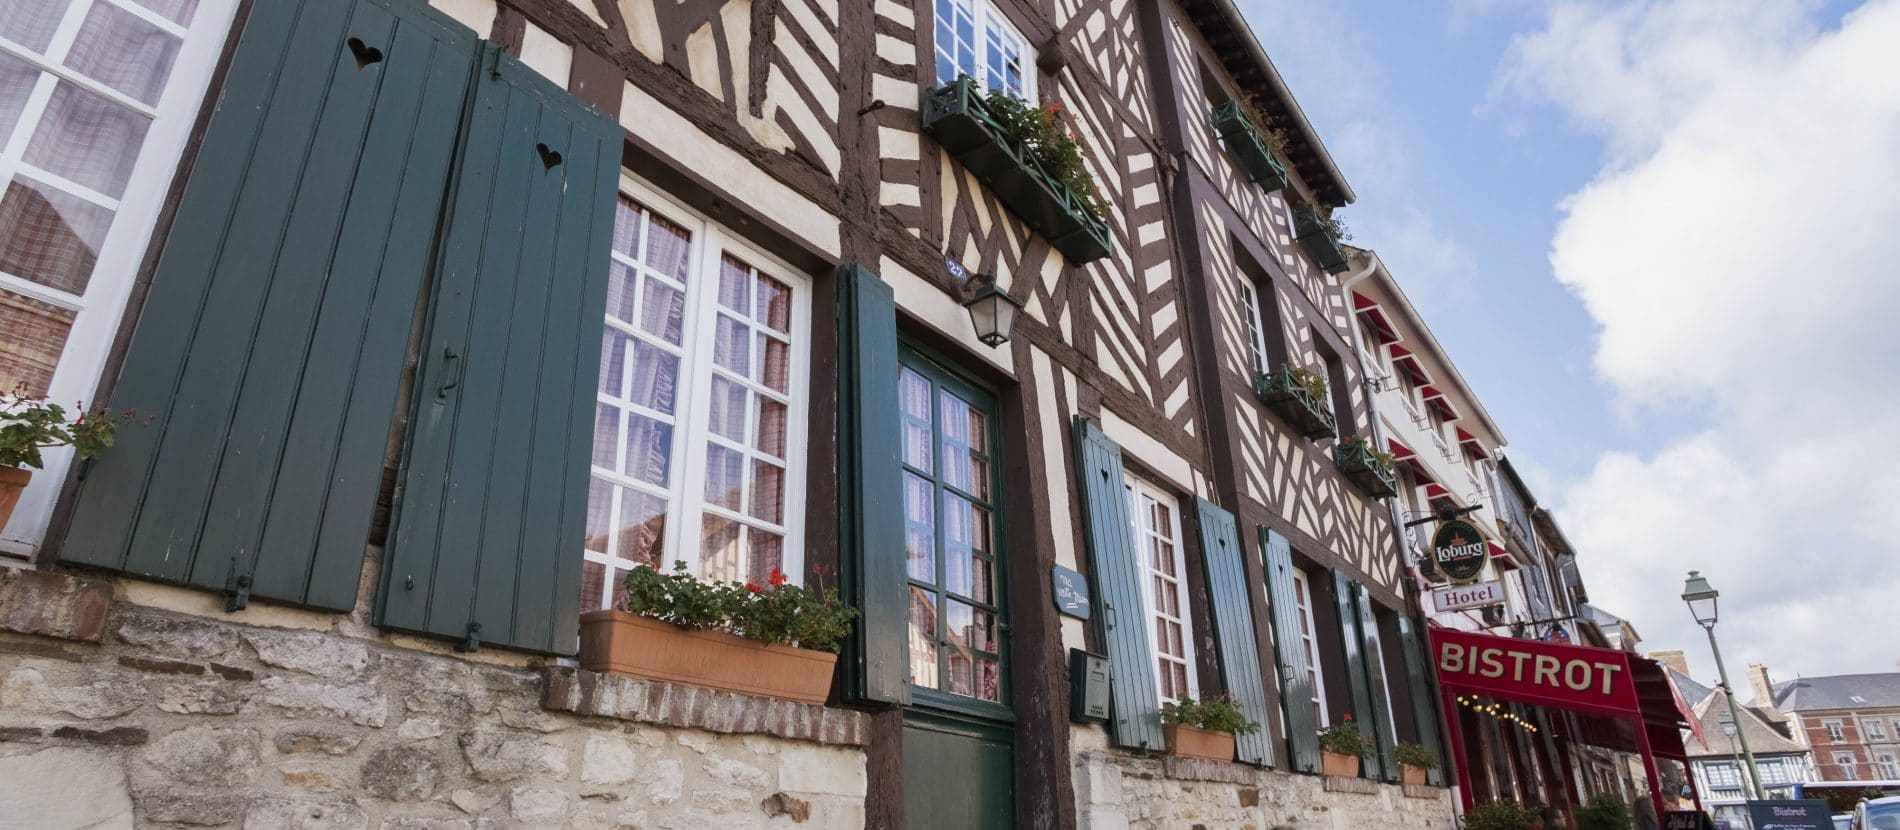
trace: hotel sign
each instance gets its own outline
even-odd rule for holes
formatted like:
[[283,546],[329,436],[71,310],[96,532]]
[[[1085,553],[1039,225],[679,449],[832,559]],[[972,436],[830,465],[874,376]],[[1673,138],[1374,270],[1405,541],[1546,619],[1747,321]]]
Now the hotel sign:
[[1501,604],[1506,600],[1500,581],[1489,581],[1475,584],[1453,586],[1437,588],[1432,591],[1433,601],[1437,612],[1447,612]]
[[1434,628],[1431,632],[1432,657],[1441,682],[1448,688],[1507,699],[1604,714],[1627,716],[1638,712],[1638,702],[1627,653],[1615,650],[1577,646]]
[[1467,583],[1476,579],[1482,571],[1489,558],[1488,546],[1482,534],[1475,525],[1461,519],[1451,519],[1441,523],[1434,534],[1432,543],[1433,555],[1439,571],[1454,582]]

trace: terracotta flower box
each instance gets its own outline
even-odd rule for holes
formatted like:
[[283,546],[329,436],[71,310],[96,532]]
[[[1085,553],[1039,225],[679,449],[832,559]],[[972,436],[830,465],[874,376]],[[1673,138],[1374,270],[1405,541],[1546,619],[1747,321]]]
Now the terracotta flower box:
[[1360,772],[1360,757],[1332,752],[1321,750],[1322,772],[1327,775],[1349,777],[1357,777]]
[[0,467],[0,527],[4,527],[10,519],[22,493],[32,477],[32,471],[16,467]]
[[1164,724],[1163,731],[1168,752],[1176,756],[1193,757],[1226,762],[1234,759],[1236,741],[1234,733],[1206,730],[1183,724]]
[[1427,768],[1407,764],[1402,764],[1402,783],[1406,785],[1424,786],[1427,782]]
[[584,669],[611,672],[641,679],[659,680],[823,706],[829,694],[837,654],[759,642],[718,631],[688,629],[647,617],[614,610],[605,610],[582,614],[579,660]]

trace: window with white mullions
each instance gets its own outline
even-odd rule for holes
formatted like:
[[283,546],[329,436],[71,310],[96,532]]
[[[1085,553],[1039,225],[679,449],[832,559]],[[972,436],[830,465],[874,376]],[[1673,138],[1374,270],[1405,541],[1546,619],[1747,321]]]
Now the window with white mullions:
[[[161,204],[228,27],[235,0],[19,0],[0,4],[0,393],[19,389],[66,404],[91,398]],[[21,554],[38,544],[71,452],[58,449],[48,455],[45,474],[35,478],[5,534],[6,551]]]
[[1236,283],[1242,306],[1242,312],[1246,328],[1247,344],[1251,358],[1251,368],[1253,372],[1262,373],[1270,371],[1269,359],[1265,334],[1266,329],[1262,315],[1262,309],[1255,284],[1248,278],[1242,275]]
[[997,583],[997,534],[994,492],[996,437],[993,430],[992,402],[976,390],[958,383],[927,361],[906,357],[899,374],[906,567],[910,593],[908,623],[909,678],[911,685],[983,701],[1004,702],[1002,606]]
[[1034,73],[1028,70],[1028,42],[989,0],[935,0],[935,40],[936,78],[939,85],[950,83],[960,76],[970,76],[986,89],[1003,91],[1020,99],[1034,101]]
[[603,336],[583,565],[583,605],[592,610],[620,601],[626,571],[641,564],[665,570],[681,560],[703,580],[765,582],[774,568],[799,581],[803,561],[796,528],[802,517],[802,441],[793,440],[805,427],[809,289],[806,283],[692,215],[651,193],[623,197],[618,207]]
[[1156,674],[1160,699],[1165,703],[1198,696],[1198,680],[1194,666],[1192,625],[1189,616],[1179,513],[1175,498],[1143,481],[1131,478],[1125,481],[1137,557],[1142,569],[1143,598],[1153,627]]
[[1298,569],[1293,571],[1295,601],[1300,624],[1299,639],[1306,658],[1307,671],[1313,695],[1312,702],[1316,715],[1316,723],[1322,727],[1329,726],[1329,716],[1319,655],[1311,589],[1306,574]]

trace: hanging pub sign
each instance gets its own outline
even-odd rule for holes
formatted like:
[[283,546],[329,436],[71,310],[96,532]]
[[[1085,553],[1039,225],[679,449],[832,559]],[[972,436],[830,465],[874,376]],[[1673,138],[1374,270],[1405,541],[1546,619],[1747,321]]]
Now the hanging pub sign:
[[1488,581],[1475,584],[1457,585],[1433,589],[1432,596],[1436,612],[1445,612],[1498,605],[1506,600],[1500,581]]
[[1441,522],[1433,536],[1432,551],[1438,570],[1454,582],[1467,583],[1476,579],[1482,571],[1489,557],[1489,551],[1483,536],[1476,526],[1464,520],[1455,518]]

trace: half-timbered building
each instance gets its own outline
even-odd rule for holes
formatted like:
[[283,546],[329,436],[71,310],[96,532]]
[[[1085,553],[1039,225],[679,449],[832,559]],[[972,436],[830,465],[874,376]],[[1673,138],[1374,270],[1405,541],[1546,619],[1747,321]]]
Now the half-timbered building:
[[[1439,725],[1393,502],[1366,450],[1382,446],[1350,255],[1331,217],[1356,197],[1231,0],[31,0],[0,25],[0,379],[137,414],[95,460],[50,452],[6,527],[0,593],[0,796],[49,826],[1096,827],[1449,827],[1448,780],[1401,786],[1397,744],[1437,750]],[[835,587],[858,613],[822,705],[580,667],[581,615],[624,605],[628,573],[677,564],[699,580]],[[1164,705],[1225,695],[1258,727],[1221,760],[1178,755],[1164,736]],[[1371,749],[1355,775],[1320,774],[1318,731],[1358,723]],[[1077,165],[1055,170],[1022,130],[1075,139]]]

